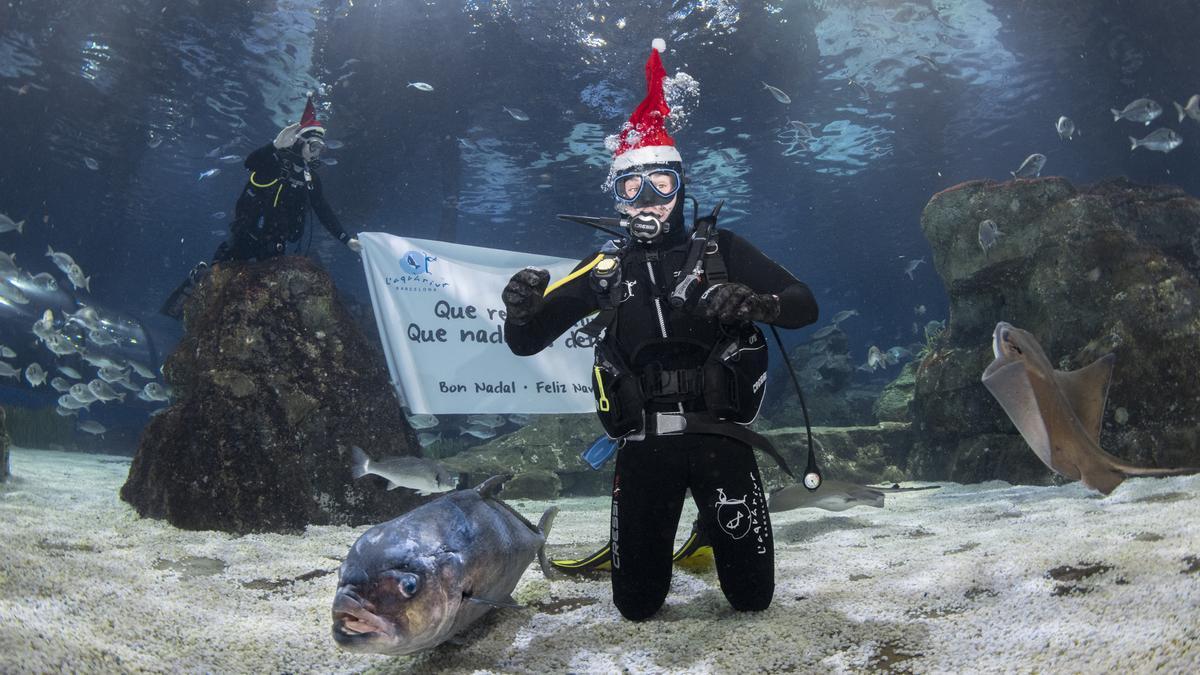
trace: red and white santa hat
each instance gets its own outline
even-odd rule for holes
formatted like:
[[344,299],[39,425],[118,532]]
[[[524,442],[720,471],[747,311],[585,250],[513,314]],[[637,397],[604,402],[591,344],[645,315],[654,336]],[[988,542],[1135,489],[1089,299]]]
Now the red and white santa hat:
[[315,132],[322,137],[325,133],[325,128],[323,124],[317,120],[314,102],[311,96],[309,96],[300,123],[300,127],[297,133],[300,137],[309,132]]
[[665,122],[670,110],[666,103],[663,87],[666,72],[659,55],[666,47],[665,41],[657,37],[652,43],[652,50],[646,63],[645,70],[647,92],[643,100],[631,115],[625,127],[620,132],[618,146],[614,153],[613,171],[618,172],[636,165],[682,162],[681,156],[675,147],[674,141],[666,131]]

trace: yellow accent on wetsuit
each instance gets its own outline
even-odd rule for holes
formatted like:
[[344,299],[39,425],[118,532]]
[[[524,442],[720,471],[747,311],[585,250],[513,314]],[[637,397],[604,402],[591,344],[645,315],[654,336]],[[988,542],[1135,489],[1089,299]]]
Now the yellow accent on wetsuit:
[[601,252],[590,262],[584,266],[576,270],[569,275],[558,281],[550,285],[546,290],[543,295],[548,296],[552,291],[589,271],[606,256]]
[[255,180],[255,172],[251,172],[249,180],[254,187],[263,188],[269,187],[280,181],[280,179],[276,178],[270,182],[261,184]]

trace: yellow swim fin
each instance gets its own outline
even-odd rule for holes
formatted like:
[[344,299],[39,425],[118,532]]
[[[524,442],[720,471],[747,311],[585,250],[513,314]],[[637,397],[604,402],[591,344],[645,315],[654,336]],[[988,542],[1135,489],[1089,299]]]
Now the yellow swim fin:
[[579,559],[551,559],[550,564],[553,568],[570,576],[583,576],[599,571],[611,571],[611,546],[607,542],[601,549],[586,557]]
[[[713,567],[714,559],[711,545],[707,537],[700,528],[698,521],[693,523],[692,530],[686,541],[672,556],[673,563],[694,572],[704,571]],[[550,563],[553,568],[570,576],[585,576],[601,571],[611,571],[611,545],[607,542],[603,547],[591,555],[578,559],[551,559]]]

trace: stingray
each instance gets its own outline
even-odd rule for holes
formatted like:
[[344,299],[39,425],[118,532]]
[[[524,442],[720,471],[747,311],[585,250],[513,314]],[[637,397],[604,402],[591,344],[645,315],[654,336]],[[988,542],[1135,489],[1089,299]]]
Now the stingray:
[[774,513],[800,508],[818,508],[834,512],[846,510],[855,506],[884,507],[885,494],[933,489],[940,486],[904,488],[896,484],[890,487],[863,486],[834,479],[823,479],[817,490],[811,491],[801,484],[790,485],[771,492],[768,504],[769,512]]
[[1064,477],[1082,481],[1085,486],[1108,495],[1127,477],[1181,475],[1200,472],[1200,468],[1150,468],[1131,465],[1104,451],[1099,445],[1099,436],[1115,355],[1110,353],[1083,368],[1068,372],[1055,370],[1037,340],[1028,332],[1001,321],[993,332],[993,349],[995,358],[982,375],[983,384],[1000,404],[1025,441],[1046,466]]

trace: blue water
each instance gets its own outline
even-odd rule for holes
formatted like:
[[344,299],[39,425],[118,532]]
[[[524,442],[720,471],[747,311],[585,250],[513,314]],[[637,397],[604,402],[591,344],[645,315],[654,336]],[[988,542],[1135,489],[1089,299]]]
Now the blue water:
[[[867,346],[909,343],[912,323],[946,318],[946,292],[931,265],[920,266],[910,282],[903,269],[911,258],[931,259],[918,222],[930,195],[967,179],[1005,179],[1032,152],[1049,157],[1044,175],[1061,175],[1078,184],[1120,175],[1143,183],[1171,183],[1200,194],[1200,124],[1177,121],[1172,103],[1200,92],[1194,60],[1200,4],[1187,1],[980,1],[673,2],[651,9],[634,2],[316,2],[20,0],[0,6],[1,213],[28,222],[25,234],[0,234],[0,247],[29,272],[56,271],[44,254],[47,244],[70,253],[93,280],[83,299],[146,329],[143,359],[162,359],[180,335],[179,325],[155,312],[192,264],[209,259],[224,234],[246,172],[219,156],[247,154],[300,115],[306,91],[318,91],[336,165],[321,168],[328,198],[349,232],[377,231],[580,258],[596,243],[595,232],[553,219],[560,212],[611,215],[612,202],[601,189],[610,158],[602,139],[617,131],[644,92],[643,65],[653,37],[667,39],[667,73],[687,72],[701,86],[674,138],[689,170],[689,191],[705,210],[725,198],[722,226],[735,229],[812,286],[826,318],[846,308],[862,314],[847,326],[855,359],[864,360]],[[359,261],[317,226],[306,251],[322,261],[346,293],[367,302]],[[0,339],[19,353],[13,365],[50,360],[28,331],[40,308],[0,306]],[[1155,99],[1165,111],[1150,127],[1113,121],[1109,111],[1143,95]],[[1128,135],[1142,136],[1162,125],[1181,131],[1185,144],[1169,154],[1129,150]],[[7,380],[3,399],[26,405],[51,405],[54,393]],[[155,405],[135,402],[103,419],[136,426]],[[1072,141],[1059,140],[1053,125],[1060,115],[1072,117],[1082,134]],[[796,145],[788,121],[807,123],[816,137],[807,150]],[[762,81],[786,91],[792,103],[776,102]],[[516,121],[504,107],[524,110],[530,121]],[[417,81],[433,84],[432,93],[406,86]]]

